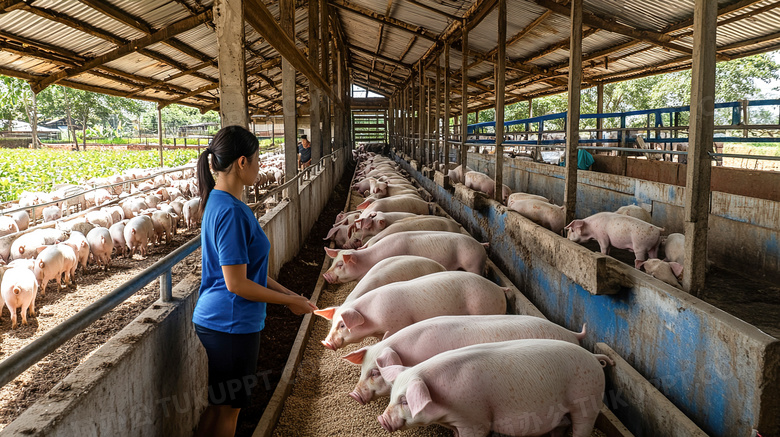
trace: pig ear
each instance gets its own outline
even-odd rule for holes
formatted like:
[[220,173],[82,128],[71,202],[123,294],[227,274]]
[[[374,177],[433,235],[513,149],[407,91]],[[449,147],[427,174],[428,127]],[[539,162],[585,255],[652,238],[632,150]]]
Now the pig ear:
[[581,229],[583,226],[584,222],[581,220],[574,220],[565,227],[565,229],[574,229],[572,230]]
[[325,238],[322,239],[325,240],[329,240],[335,237],[336,234],[340,228],[341,227],[336,226],[334,227],[332,227]]
[[367,199],[365,201],[360,204],[355,208],[358,210],[363,210],[367,208],[372,202],[371,200]]
[[680,264],[675,262],[669,262],[669,264],[675,276],[680,280],[683,272],[683,265]]
[[387,381],[392,383],[397,377],[397,376],[408,368],[400,365],[392,365],[387,367],[379,367],[380,372],[383,378]]
[[324,247],[324,251],[325,250],[327,255],[331,258],[334,258],[339,254],[340,250],[336,249],[332,249],[328,247]]
[[342,256],[342,261],[343,259],[344,263],[354,263],[356,262],[352,253],[344,253]]
[[380,353],[376,360],[377,366],[380,367],[386,367],[398,365],[403,365],[400,357],[394,349],[387,347]]
[[41,246],[36,249],[38,254],[39,254],[44,250],[50,246]]
[[335,313],[338,308],[339,307],[330,307],[323,309],[314,311],[314,314],[322,317],[329,320],[332,320]]
[[407,387],[406,395],[408,406],[413,417],[420,413],[432,400],[427,386],[423,380],[419,378],[416,378],[411,381]]
[[385,219],[381,219],[377,221],[378,226],[382,228],[385,228],[386,226],[386,221]]
[[354,364],[361,365],[363,362],[368,349],[368,347],[364,347],[351,353],[341,357],[341,358]]
[[642,270],[643,264],[644,266],[645,261],[639,260],[635,260],[635,268],[639,270]]
[[351,330],[353,328],[361,325],[365,323],[364,317],[356,309],[349,308],[342,312],[341,316],[346,328]]
[[386,331],[382,339],[383,340],[384,340],[391,336],[391,335],[390,331]]

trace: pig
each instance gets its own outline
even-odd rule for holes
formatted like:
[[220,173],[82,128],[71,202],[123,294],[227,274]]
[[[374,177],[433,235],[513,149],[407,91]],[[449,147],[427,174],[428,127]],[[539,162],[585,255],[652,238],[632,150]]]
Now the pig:
[[65,221],[60,221],[56,223],[56,228],[68,232],[79,232],[85,235],[96,226],[88,222],[83,218],[78,218],[73,220]]
[[373,400],[390,394],[391,386],[381,376],[378,366],[401,365],[409,367],[416,365],[442,352],[477,344],[522,339],[553,339],[578,344],[585,336],[585,325],[580,333],[575,333],[547,320],[538,317],[522,315],[473,315],[471,316],[440,316],[418,322],[405,328],[375,344],[364,347],[342,357],[350,363],[361,365],[360,379],[355,388],[349,395],[362,405]]
[[[457,183],[464,183],[462,164],[453,169],[448,171],[447,174],[450,178],[450,182],[454,184]],[[466,172],[470,172],[474,170],[467,166],[466,167]]]
[[174,200],[170,202],[170,206],[173,208],[174,212],[177,216],[177,223],[183,215],[183,210],[184,202],[183,202],[179,200]]
[[29,214],[26,211],[23,210],[12,213],[11,216],[15,221],[17,225],[19,231],[22,231],[28,229],[30,220]]
[[133,218],[126,224],[124,231],[124,237],[131,257],[137,252],[146,257],[147,244],[154,239],[154,227],[150,216],[141,215]]
[[8,216],[0,216],[0,237],[18,232],[20,231],[16,222],[12,217]]
[[95,263],[106,271],[109,266],[114,243],[108,228],[102,227],[97,227],[89,232],[86,237],[89,245],[92,257]]
[[0,238],[0,261],[6,263],[12,260],[11,253],[13,242],[17,239],[13,236],[5,236]]
[[41,295],[45,296],[46,292],[46,288],[50,280],[54,280],[59,289],[61,281],[64,274],[66,284],[69,280],[72,284],[72,274],[75,270],[77,263],[77,258],[75,253],[71,247],[66,244],[57,244],[50,246],[45,246],[40,252],[35,260],[34,271],[36,278],[40,284],[41,288]]
[[113,223],[113,217],[111,213],[101,210],[97,211],[92,211],[87,213],[85,217],[87,221],[95,226],[102,227],[108,229]]
[[35,259],[16,259],[18,260],[11,261],[8,265],[9,268],[19,267],[22,268],[26,268],[32,271],[34,271],[35,265]]
[[640,261],[637,265],[638,270],[644,269],[644,271],[654,277],[675,287],[680,287],[680,282],[682,278],[683,269],[683,265],[676,262],[669,262],[658,259],[651,259],[644,261]]
[[175,233],[175,217],[167,212],[163,211],[157,211],[152,214],[152,221],[155,233],[155,238],[158,244],[161,244],[162,236],[165,234],[166,244],[171,244],[173,241],[173,236]]
[[511,208],[513,203],[518,201],[525,200],[533,199],[545,202],[549,202],[549,199],[545,198],[545,197],[528,193],[524,193],[516,192],[518,193],[513,193],[508,197],[507,202],[507,208]]
[[540,225],[548,229],[557,234],[561,234],[565,224],[565,212],[563,206],[554,205],[548,202],[535,199],[529,199],[513,202],[509,209],[517,212],[535,223]]
[[455,233],[442,232],[414,231],[391,234],[376,244],[368,248],[360,250],[347,249],[343,250],[337,250],[325,248],[327,255],[334,259],[332,265],[322,276],[330,283],[341,283],[348,282],[362,278],[368,270],[381,260],[392,256],[403,255],[413,255],[422,256],[437,261],[450,271],[461,269],[471,273],[481,274],[485,272],[487,257],[485,246],[468,235]]
[[564,228],[569,230],[568,235],[569,240],[580,243],[594,239],[598,241],[601,252],[608,255],[610,247],[621,249],[627,249],[635,253],[635,266],[638,266],[639,261],[643,261],[649,258],[657,258],[657,254],[663,229],[630,216],[608,212],[601,212],[581,220],[574,220]]
[[469,346],[441,353],[412,367],[393,365],[379,368],[382,377],[393,384],[389,404],[378,418],[380,425],[389,432],[437,423],[454,430],[457,436],[487,436],[491,431],[503,435],[526,436],[547,434],[562,435],[568,424],[572,425],[572,437],[590,437],[602,404],[605,380],[602,368],[613,363],[606,355],[594,355],[578,345],[563,341],[546,339],[522,339]]
[[201,219],[200,204],[200,197],[195,198],[191,199],[184,204],[183,211],[183,215],[187,229],[196,228],[199,224]]
[[139,215],[141,211],[150,208],[143,198],[132,198],[123,202],[121,206],[123,210],[125,218],[131,218]]
[[78,260],[78,265],[82,267],[82,269],[86,269],[86,268],[90,253],[90,247],[86,237],[84,234],[78,231],[73,231],[64,243],[71,247],[74,251]]
[[12,243],[10,255],[10,260],[35,258],[38,253],[38,249],[47,245],[46,240],[43,235],[37,232],[32,232],[20,236]]
[[674,262],[681,265],[684,265],[684,257],[685,235],[678,233],[671,233],[663,239],[664,252],[666,261]]
[[156,208],[159,203],[163,201],[162,197],[158,196],[159,195],[150,194],[145,197],[145,201],[149,208]]
[[375,195],[380,198],[395,196],[403,194],[417,194],[417,191],[412,184],[390,184],[386,182],[377,181],[370,184],[370,194]]
[[395,282],[406,281],[430,274],[446,271],[445,267],[433,260],[423,257],[407,255],[389,257],[375,264],[358,283],[345,299],[343,304],[348,303],[373,290],[384,285]]
[[384,285],[346,304],[314,311],[316,315],[332,320],[330,331],[322,344],[333,351],[350,344],[357,343],[370,336],[381,338],[386,335],[392,335],[403,328],[419,321],[442,315],[475,315],[506,314],[506,289],[477,274],[466,272],[454,272],[450,271],[431,274],[408,281],[396,282]]
[[630,216],[644,221],[648,223],[652,223],[651,216],[649,212],[643,208],[637,205],[628,205],[619,208],[616,213]]
[[[112,219],[112,224],[120,221],[124,219],[125,215],[124,211],[122,207],[118,205],[114,205],[109,207],[105,207],[100,210],[110,214]],[[107,227],[110,228],[110,226]]]
[[377,233],[396,222],[405,218],[418,217],[421,215],[408,212],[395,212],[373,211],[368,214],[360,214],[354,221],[355,229],[360,229],[365,231],[369,230]]
[[43,209],[43,222],[48,222],[57,220],[62,217],[62,210],[57,205],[52,205]]
[[[464,185],[473,190],[481,192],[492,198],[495,190],[495,181],[487,175],[483,173],[472,171],[466,172]],[[502,203],[506,204],[509,197],[512,193],[511,189],[506,185],[502,185]]]
[[[34,273],[30,270],[26,268],[15,267],[6,270],[2,277],[2,282],[0,282],[0,295],[11,314],[12,330],[18,326],[17,321],[16,309],[21,308],[22,324],[27,325],[27,318],[28,308],[30,316],[35,317],[35,301],[39,284]],[[3,312],[0,306],[0,314]]]
[[431,216],[419,216],[404,219],[397,221],[369,239],[361,248],[367,248],[377,243],[387,236],[398,232],[421,231],[431,231],[461,233],[461,226],[453,220],[445,217]]
[[430,204],[421,199],[419,196],[408,196],[406,195],[402,196],[391,197],[377,200],[367,199],[355,208],[362,211],[360,218],[366,217],[369,213],[374,211],[391,212],[405,212],[423,215],[430,214]]
[[109,232],[112,238],[114,245],[114,249],[118,256],[123,256],[127,251],[127,247],[124,235],[124,231],[126,224],[129,220],[116,223],[109,228]]

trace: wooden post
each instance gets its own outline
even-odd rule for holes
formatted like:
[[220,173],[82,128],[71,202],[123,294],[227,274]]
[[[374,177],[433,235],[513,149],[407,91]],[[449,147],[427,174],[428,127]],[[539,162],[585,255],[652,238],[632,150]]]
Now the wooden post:
[[583,0],[572,0],[571,5],[570,52],[568,90],[568,104],[566,132],[566,171],[564,201],[566,216],[566,223],[570,223],[575,217],[577,182],[577,159],[579,138],[580,96],[582,69],[582,8]]
[[435,113],[434,136],[435,140],[434,147],[434,155],[433,162],[437,161],[441,162],[441,103],[441,66],[440,57],[437,55],[436,70],[435,97]]
[[468,149],[466,143],[468,131],[468,116],[467,118],[468,110],[468,32],[467,23],[464,18],[461,23],[462,29],[462,71],[461,75],[462,89],[461,120],[461,140],[460,157],[459,162],[462,166],[462,174],[465,178],[467,163],[467,153]]
[[[312,163],[318,162],[322,156],[323,149],[321,125],[321,95],[320,90],[311,79],[309,82],[309,89],[310,103],[309,107],[310,121],[310,137],[312,157]],[[308,2],[308,47],[309,51],[308,55],[310,63],[314,66],[319,65],[319,1],[313,0]]]
[[[282,61],[282,87],[284,134],[285,174],[285,179],[289,182],[297,173],[297,127],[295,70],[291,63],[283,56]],[[280,24],[284,32],[292,37],[294,30],[294,0],[280,0]],[[293,182],[286,191],[285,196],[289,198],[293,205],[299,205],[298,184]],[[299,232],[295,232],[295,237],[298,238]],[[299,217],[300,213],[295,215]]]
[[418,148],[417,159],[419,164],[422,165],[425,134],[424,133],[426,128],[425,125],[426,114],[425,103],[425,74],[423,68],[422,59],[418,63],[419,85],[419,102],[417,118],[418,120]]
[[683,273],[683,288],[695,296],[699,296],[705,288],[708,236],[708,218],[710,207],[711,158],[707,153],[712,150],[713,141],[715,86],[717,4],[707,0],[696,0],[694,16],[694,36],[690,117],[688,158],[686,180],[684,221],[685,243],[685,259]]
[[217,0],[214,5],[214,18],[218,43],[219,89],[220,116],[222,121],[222,126],[238,125],[249,129],[245,60],[245,48],[243,0]]
[[[161,109],[158,105],[157,111],[158,113],[158,134],[159,156],[159,161],[161,169],[164,165],[163,154],[163,127]],[[84,146],[84,150],[86,150],[86,146]],[[86,142],[86,135],[85,140]]]
[[[601,115],[604,111],[604,85],[601,83],[597,85],[597,113]],[[596,119],[597,125],[597,139],[603,139],[603,118],[600,117]]]
[[[444,73],[444,149],[445,153],[444,162],[448,166],[450,161],[450,155],[451,145],[449,144],[450,136],[450,120],[451,116],[450,97],[450,46],[449,42],[445,42],[444,55],[444,64],[445,66]],[[445,167],[445,175],[447,172],[448,167]]]
[[[320,0],[321,34],[320,32],[321,52],[321,74],[326,83],[330,83],[330,77],[329,73],[330,67],[330,62],[329,43],[331,38],[329,30],[329,9],[327,0]],[[322,142],[322,156],[331,152],[331,99],[326,96],[322,96],[322,130],[321,134]]]
[[498,0],[498,48],[496,57],[495,72],[495,100],[496,104],[495,111],[495,140],[496,144],[495,155],[495,182],[494,199],[503,204],[503,154],[505,99],[505,77],[506,55],[507,9],[506,0]]

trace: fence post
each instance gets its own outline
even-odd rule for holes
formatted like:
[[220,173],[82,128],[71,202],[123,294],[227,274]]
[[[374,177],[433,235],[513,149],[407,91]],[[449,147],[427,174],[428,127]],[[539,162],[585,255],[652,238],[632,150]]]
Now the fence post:
[[160,283],[160,300],[163,302],[168,302],[172,301],[172,273],[169,268],[164,274],[159,277]]

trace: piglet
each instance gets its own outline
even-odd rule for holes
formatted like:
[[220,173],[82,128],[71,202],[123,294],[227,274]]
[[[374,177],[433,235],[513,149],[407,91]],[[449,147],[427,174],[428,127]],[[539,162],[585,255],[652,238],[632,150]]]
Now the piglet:
[[[38,282],[34,273],[30,270],[26,268],[15,267],[6,270],[2,277],[0,284],[0,296],[11,313],[12,329],[16,329],[17,325],[17,309],[21,307],[22,324],[27,326],[27,313],[29,308],[30,316],[35,317],[35,301],[37,294]],[[2,312],[2,307],[0,307],[0,315]]]
[[683,265],[676,262],[668,262],[657,259],[651,259],[644,261],[639,261],[636,268],[645,270],[644,271],[654,277],[675,287],[680,287],[680,280],[682,279]]
[[390,394],[391,386],[382,378],[378,366],[386,367],[392,365],[414,366],[442,352],[476,344],[522,339],[554,339],[577,344],[585,337],[585,326],[580,333],[572,332],[552,322],[538,317],[521,315],[473,315],[469,316],[440,316],[421,321],[406,327],[378,343],[364,347],[342,357],[351,363],[361,365],[360,379],[350,396],[362,404]]
[[508,208],[517,212],[532,221],[548,229],[557,234],[560,234],[564,227],[565,223],[565,212],[563,206],[554,205],[548,202],[531,198],[525,200],[513,201]]
[[684,266],[684,256],[685,238],[684,234],[678,233],[672,233],[662,239],[666,261],[674,262]]
[[84,269],[86,268],[90,253],[90,247],[86,237],[84,234],[78,231],[72,231],[68,239],[64,243],[71,247],[74,251],[78,260],[78,264]]
[[657,254],[663,229],[630,216],[608,212],[602,212],[581,220],[574,220],[564,228],[569,230],[568,239],[578,243],[586,242],[595,238],[599,244],[601,253],[608,254],[611,246],[620,249],[627,249],[635,253],[635,266],[639,266],[639,261],[643,261],[649,258],[657,258]]
[[109,229],[102,227],[97,227],[89,232],[86,237],[89,244],[93,260],[100,266],[102,267],[104,271],[108,269],[114,244]]
[[154,239],[154,226],[150,216],[141,215],[133,218],[126,224],[124,231],[124,238],[130,253],[129,256],[131,257],[137,252],[146,257],[147,244]]
[[72,282],[72,275],[75,270],[77,263],[77,258],[75,253],[71,247],[66,244],[58,244],[42,248],[35,261],[34,270],[35,276],[41,286],[41,293],[44,297],[46,293],[46,288],[50,280],[54,280],[58,288],[62,287],[60,283],[64,273],[66,282]]
[[200,212],[200,197],[195,198],[191,199],[184,204],[183,211],[183,215],[187,229],[196,228],[199,224],[201,219]]
[[480,275],[467,272],[442,272],[428,275],[409,281],[396,282],[385,285],[339,307],[332,307],[315,311],[315,314],[332,320],[331,329],[323,343],[328,349],[336,350],[350,344],[359,342],[370,336],[381,338],[386,335],[391,335],[403,328],[419,321],[442,315],[473,315],[506,314],[506,290]]
[[114,243],[114,249],[119,257],[124,255],[127,249],[126,241],[124,235],[124,231],[126,224],[129,220],[123,220],[113,225],[109,228],[109,232],[111,236]]
[[628,205],[619,208],[616,212],[617,214],[621,214],[637,218],[644,221],[648,223],[652,223],[651,216],[649,212],[643,208],[637,205]]
[[412,367],[393,365],[378,368],[383,378],[393,384],[389,405],[378,419],[381,426],[389,432],[437,423],[453,429],[458,436],[487,436],[491,431],[499,434],[517,436],[563,435],[563,431],[571,424],[573,437],[590,437],[602,404],[605,381],[602,367],[613,363],[605,355],[594,355],[578,345],[559,340],[539,339],[524,339],[474,345],[441,353]]
[[[449,176],[451,183],[455,184],[456,183],[464,183],[463,170],[462,165],[460,165],[455,168],[447,172],[448,177]],[[470,172],[474,170],[467,166],[466,168],[466,172]]]

